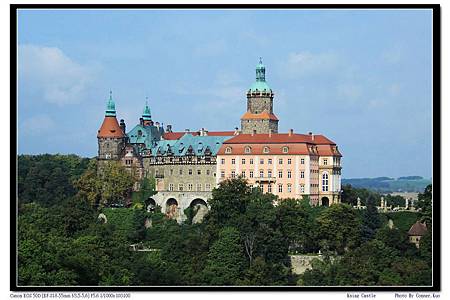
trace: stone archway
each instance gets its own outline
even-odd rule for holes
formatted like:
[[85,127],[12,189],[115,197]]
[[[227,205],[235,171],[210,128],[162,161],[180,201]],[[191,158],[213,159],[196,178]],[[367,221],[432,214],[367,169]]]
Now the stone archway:
[[154,211],[156,207],[156,202],[153,198],[149,197],[146,201],[145,199],[145,205],[147,209],[148,212]]
[[327,197],[322,197],[321,200],[322,206],[324,206],[328,207],[330,205],[329,200],[329,198]]
[[166,202],[166,204],[165,213],[168,218],[175,219],[177,218],[179,214],[178,209],[178,205],[179,205],[176,199],[174,198],[169,198]]
[[190,207],[191,207],[193,211],[193,215],[192,222],[193,224],[202,222],[204,217],[208,212],[208,207],[206,201],[202,199],[198,198],[196,198],[190,203]]

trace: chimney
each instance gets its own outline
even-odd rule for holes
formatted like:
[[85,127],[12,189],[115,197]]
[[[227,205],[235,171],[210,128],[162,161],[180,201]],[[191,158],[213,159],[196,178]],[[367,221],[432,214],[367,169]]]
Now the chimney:
[[123,119],[121,119],[120,122],[120,127],[125,135],[126,132],[126,127],[125,123]]
[[252,136],[254,136],[256,134],[256,130],[255,128],[252,132]]
[[238,135],[239,134],[238,127],[235,127],[234,135]]
[[269,138],[273,137],[272,136],[272,129],[269,129]]
[[293,134],[293,129],[289,129],[289,134],[287,135],[292,136]]
[[189,133],[190,131],[191,130],[187,128],[186,130],[185,128],[185,133]]

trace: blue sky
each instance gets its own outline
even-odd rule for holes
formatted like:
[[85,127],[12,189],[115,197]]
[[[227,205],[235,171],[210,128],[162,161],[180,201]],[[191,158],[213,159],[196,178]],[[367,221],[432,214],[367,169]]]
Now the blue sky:
[[255,80],[255,67],[261,55],[266,66],[266,80],[275,93],[274,110],[279,119],[279,132],[287,132],[290,128],[299,133],[311,132],[325,135],[337,143],[343,155],[343,178],[416,175],[431,177],[432,92],[431,81],[432,52],[431,11],[419,10],[139,10],[21,10],[18,19],[19,96],[18,103],[18,153],[72,153],[92,157],[96,155],[97,147],[96,133],[103,119],[106,101],[112,88],[119,120],[123,117],[129,130],[137,123],[148,96],[154,120],[173,125],[174,130],[181,131],[185,129],[231,130],[240,126],[240,117],[246,110],[245,92]]

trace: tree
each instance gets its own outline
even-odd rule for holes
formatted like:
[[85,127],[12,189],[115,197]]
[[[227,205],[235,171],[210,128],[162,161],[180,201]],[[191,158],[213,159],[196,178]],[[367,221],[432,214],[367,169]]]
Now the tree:
[[225,227],[220,231],[218,240],[214,242],[209,251],[206,266],[203,272],[205,282],[211,285],[217,285],[221,286],[226,285],[234,285],[238,283],[244,269],[245,259],[238,229],[231,227]]
[[420,221],[426,223],[429,228],[432,224],[432,185],[430,184],[425,188],[423,193],[419,193],[418,198],[417,204],[417,208],[421,210],[421,217]]
[[343,204],[333,204],[328,209],[323,211],[317,218],[319,239],[321,240],[322,247],[327,247],[331,250],[335,250],[338,254],[342,254],[348,249],[357,247],[360,243],[361,227],[361,220],[356,211],[352,209],[349,205]]
[[121,165],[120,162],[114,161],[103,162],[101,167],[94,161],[89,166],[87,171],[75,183],[75,185],[78,189],[80,197],[87,199],[94,207],[107,206],[114,204],[125,205],[126,203],[125,199],[130,195],[133,186],[137,179],[134,172],[130,172]]
[[377,207],[376,206],[375,199],[372,195],[368,197],[366,207],[362,214],[362,241],[364,242],[369,240],[373,238],[375,234],[377,229],[381,226],[381,222]]

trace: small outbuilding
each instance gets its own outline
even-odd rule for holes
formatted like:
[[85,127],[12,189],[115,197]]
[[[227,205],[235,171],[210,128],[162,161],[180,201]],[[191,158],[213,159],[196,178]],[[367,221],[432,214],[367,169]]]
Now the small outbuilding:
[[410,243],[414,243],[415,244],[417,248],[419,248],[420,240],[427,232],[427,227],[425,223],[420,223],[418,220],[416,223],[412,225],[408,232],[409,239]]

